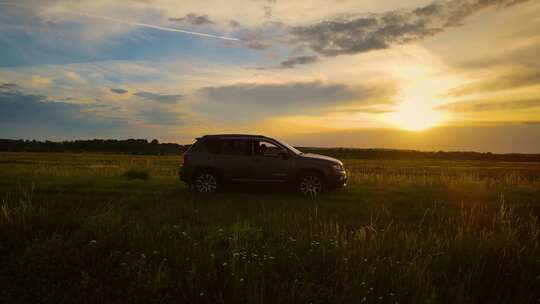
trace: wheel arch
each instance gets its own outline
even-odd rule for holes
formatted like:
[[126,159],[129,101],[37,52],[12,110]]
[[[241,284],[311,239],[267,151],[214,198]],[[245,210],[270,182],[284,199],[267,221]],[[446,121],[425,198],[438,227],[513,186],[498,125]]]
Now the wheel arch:
[[211,172],[215,174],[219,181],[222,181],[223,175],[222,177],[222,173],[218,168],[211,166],[197,166],[193,171],[192,177],[191,178],[192,182],[194,182],[197,176],[202,172]]
[[327,183],[327,179],[325,174],[324,171],[318,168],[310,167],[306,167],[308,168],[301,168],[299,169],[295,180],[298,182],[302,176],[304,176],[311,173],[312,174],[314,173],[318,175],[322,178],[323,183],[326,185]]

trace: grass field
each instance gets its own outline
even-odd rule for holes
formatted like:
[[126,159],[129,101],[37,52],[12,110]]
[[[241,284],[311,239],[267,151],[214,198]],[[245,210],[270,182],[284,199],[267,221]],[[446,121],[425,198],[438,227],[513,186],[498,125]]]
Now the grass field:
[[[0,303],[378,303],[540,303],[540,163],[473,162],[463,161],[409,161],[343,160],[351,178],[348,187],[325,195],[317,200],[306,200],[296,194],[278,189],[236,190],[209,196],[190,193],[177,177],[181,156],[135,156],[127,155],[0,153]],[[125,174],[135,169],[145,174]]]

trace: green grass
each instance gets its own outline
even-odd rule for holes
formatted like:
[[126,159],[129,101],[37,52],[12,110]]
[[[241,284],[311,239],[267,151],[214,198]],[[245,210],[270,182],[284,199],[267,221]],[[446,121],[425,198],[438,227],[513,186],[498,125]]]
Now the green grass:
[[[0,303],[364,303],[537,303],[540,297],[540,164],[454,161],[386,161],[344,160],[351,178],[348,188],[329,193],[316,200],[307,200],[287,191],[231,191],[210,196],[191,193],[176,177],[181,157],[82,154],[0,153]],[[148,179],[125,177],[131,171],[147,173]]]

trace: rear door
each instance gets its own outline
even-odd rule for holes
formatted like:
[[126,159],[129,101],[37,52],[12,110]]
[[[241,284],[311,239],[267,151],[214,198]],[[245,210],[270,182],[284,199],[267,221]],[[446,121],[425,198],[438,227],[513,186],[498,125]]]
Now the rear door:
[[214,164],[223,174],[226,179],[233,180],[251,179],[251,165],[252,145],[250,139],[234,138],[221,138],[219,139],[212,139],[208,141],[208,145],[214,153]]

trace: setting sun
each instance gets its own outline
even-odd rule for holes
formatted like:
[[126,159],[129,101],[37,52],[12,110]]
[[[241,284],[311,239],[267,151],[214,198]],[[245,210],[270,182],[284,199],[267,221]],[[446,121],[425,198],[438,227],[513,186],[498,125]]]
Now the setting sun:
[[435,109],[443,100],[440,93],[444,91],[446,83],[452,81],[443,78],[429,79],[427,74],[422,75],[415,75],[410,83],[404,86],[401,96],[397,97],[397,100],[402,100],[402,102],[397,104],[395,111],[384,115],[383,121],[397,128],[410,131],[421,131],[438,126],[449,118],[447,113]]
[[401,129],[412,131],[422,131],[439,125],[444,119],[443,113],[433,110],[430,106],[419,103],[409,102],[405,102],[400,105],[397,111],[389,114],[386,118],[389,123]]

